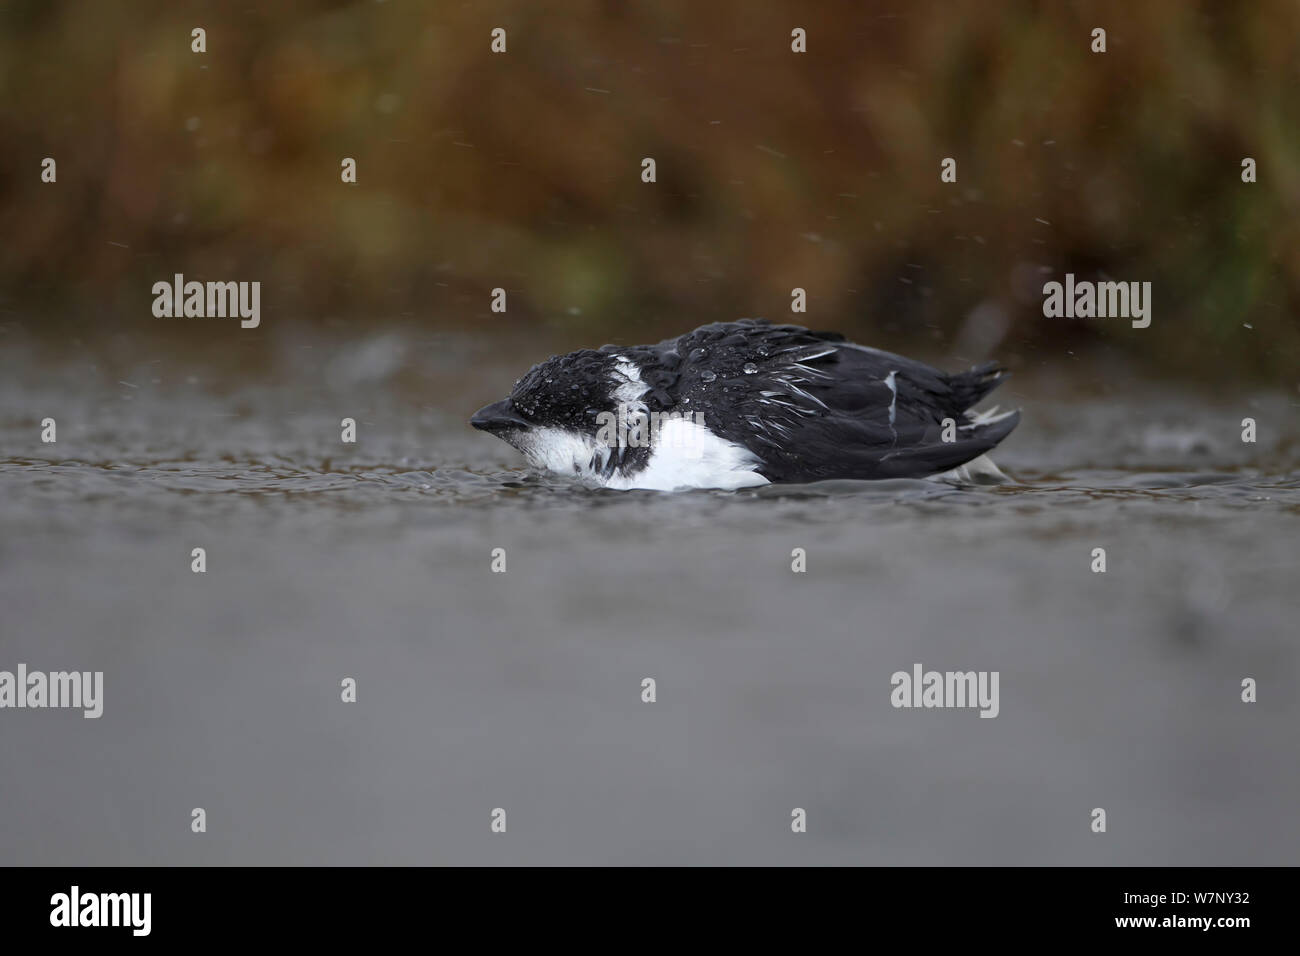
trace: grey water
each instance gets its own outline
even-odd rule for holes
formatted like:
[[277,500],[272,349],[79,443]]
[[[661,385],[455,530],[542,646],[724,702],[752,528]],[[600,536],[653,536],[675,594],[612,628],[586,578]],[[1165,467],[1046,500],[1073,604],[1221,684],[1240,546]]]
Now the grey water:
[[[928,481],[852,482],[674,494],[594,491],[528,472],[512,450],[464,422],[553,346],[395,331],[377,336],[245,337],[217,348],[142,352],[137,342],[7,338],[0,349],[0,669],[104,671],[104,716],[59,710],[0,710],[0,864],[1294,864],[1300,852],[1300,624],[1300,394],[1167,385],[1084,361],[1023,369],[993,397],[1025,418],[995,457],[1012,483],[966,488]],[[926,669],[999,671],[1000,714],[892,707],[890,675],[919,663]],[[341,419],[356,420],[357,443],[340,442]],[[791,833],[792,809],[807,811],[807,833]],[[1093,808],[1106,809],[1107,832],[1091,832]],[[1244,417],[1257,421],[1258,442],[1241,441]],[[507,810],[507,832],[491,832],[493,809]],[[208,832],[191,832],[191,810],[202,807]],[[43,419],[56,420],[57,442],[41,442]],[[191,571],[192,549],[206,549],[206,572]],[[1241,701],[1243,679],[1257,681],[1257,702]],[[356,680],[356,702],[341,701],[343,679]],[[792,573],[793,549],[806,552],[807,572]],[[506,552],[506,574],[490,570],[496,548]],[[1095,548],[1106,550],[1106,572],[1093,572]],[[655,680],[656,701],[642,701],[644,679]]]

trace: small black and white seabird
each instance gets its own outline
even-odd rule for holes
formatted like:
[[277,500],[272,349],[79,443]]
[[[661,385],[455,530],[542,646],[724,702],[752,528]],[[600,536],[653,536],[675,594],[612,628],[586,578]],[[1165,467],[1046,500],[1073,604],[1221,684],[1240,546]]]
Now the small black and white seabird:
[[969,480],[977,476],[1003,477],[985,455],[1016,427],[1020,412],[971,411],[1007,374],[994,362],[951,375],[904,357],[846,341],[842,335],[750,319],[708,325],[656,345],[579,350],[538,364],[516,382],[510,397],[476,411],[470,424],[510,443],[535,467],[614,489],[742,488],[778,482],[941,476]]

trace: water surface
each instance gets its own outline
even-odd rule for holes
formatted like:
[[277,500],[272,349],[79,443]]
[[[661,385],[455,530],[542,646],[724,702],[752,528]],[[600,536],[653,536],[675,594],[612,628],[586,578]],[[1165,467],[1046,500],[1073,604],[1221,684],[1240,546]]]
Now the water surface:
[[[1294,863],[1300,848],[1296,620],[1300,605],[1300,396],[1285,391],[1213,394],[1070,366],[1023,370],[995,396],[1026,416],[997,457],[1013,484],[962,488],[927,481],[849,482],[682,494],[594,491],[526,472],[512,449],[464,425],[470,411],[499,396],[550,344],[527,341],[503,357],[481,342],[397,332],[369,339],[259,340],[206,352],[141,353],[132,342],[7,342],[0,363],[0,666],[105,671],[104,717],[54,711],[0,712],[0,859],[13,863],[942,863],[1227,864]],[[928,669],[1000,671],[1000,715],[893,709],[889,675],[919,662]],[[808,810],[808,834],[790,834],[791,807]],[[1089,812],[1106,807],[1110,832],[1091,834]],[[1242,678],[1259,680],[1259,702],[1240,703]],[[357,445],[340,443],[341,418],[358,421]],[[209,833],[190,833],[190,810],[207,810]],[[488,831],[494,807],[508,810],[507,834]],[[57,444],[39,442],[43,418],[57,419]],[[342,678],[357,679],[357,703],[339,701]],[[207,549],[207,573],[190,572],[192,548]],[[1239,440],[1245,416],[1257,419],[1258,443]],[[507,573],[490,572],[492,549],[506,549]],[[792,549],[807,551],[807,573],[791,573]],[[1106,549],[1107,573],[1091,572],[1094,548]],[[657,702],[640,700],[645,677],[657,681]]]

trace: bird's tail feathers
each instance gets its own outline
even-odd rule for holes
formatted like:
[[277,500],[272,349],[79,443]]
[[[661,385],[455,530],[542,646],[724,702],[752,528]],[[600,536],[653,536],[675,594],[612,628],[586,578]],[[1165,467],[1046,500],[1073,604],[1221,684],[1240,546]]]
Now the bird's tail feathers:
[[1009,374],[1005,368],[996,362],[990,362],[948,377],[948,384],[952,390],[955,404],[960,410],[968,409],[979,402],[1001,383]]

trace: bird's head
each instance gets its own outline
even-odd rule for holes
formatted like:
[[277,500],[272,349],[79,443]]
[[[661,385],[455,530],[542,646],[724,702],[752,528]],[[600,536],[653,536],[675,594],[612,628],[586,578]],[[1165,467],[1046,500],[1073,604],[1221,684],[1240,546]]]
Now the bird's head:
[[627,415],[645,411],[643,399],[648,389],[635,362],[612,352],[583,350],[552,358],[531,368],[514,386],[509,397],[479,409],[470,420],[471,426],[497,436],[520,451],[533,466],[567,474],[581,473],[602,467],[621,451],[610,442],[609,422],[621,413]]

